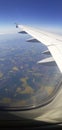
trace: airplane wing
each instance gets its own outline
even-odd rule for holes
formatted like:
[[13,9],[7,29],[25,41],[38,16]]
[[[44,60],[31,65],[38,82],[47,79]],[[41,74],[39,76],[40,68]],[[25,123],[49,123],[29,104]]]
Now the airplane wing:
[[56,62],[57,65],[61,73],[62,73],[62,37],[61,36],[56,34],[57,35],[48,32],[39,30],[32,27],[19,25],[17,27],[23,30],[21,31],[24,32],[25,32],[29,34],[35,39],[39,41],[45,45],[46,45],[49,51],[53,57],[55,62]]

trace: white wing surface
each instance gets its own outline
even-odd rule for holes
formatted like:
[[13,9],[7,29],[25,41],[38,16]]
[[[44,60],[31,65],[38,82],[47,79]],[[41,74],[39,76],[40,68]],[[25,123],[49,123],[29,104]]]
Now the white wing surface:
[[19,28],[31,35],[32,37],[36,39],[42,43],[47,46],[47,47],[54,59],[61,73],[62,73],[62,37],[60,35],[56,35],[48,32],[39,30],[31,27],[27,26],[18,25],[18,29]]

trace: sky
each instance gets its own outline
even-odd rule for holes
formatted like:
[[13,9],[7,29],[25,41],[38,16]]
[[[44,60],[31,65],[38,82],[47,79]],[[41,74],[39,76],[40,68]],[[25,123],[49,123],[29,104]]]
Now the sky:
[[34,27],[43,28],[49,30],[55,31],[61,33],[62,33],[62,0],[0,0],[0,33],[13,32],[17,31],[16,30],[14,22],[15,23],[17,23],[25,25],[29,25]]

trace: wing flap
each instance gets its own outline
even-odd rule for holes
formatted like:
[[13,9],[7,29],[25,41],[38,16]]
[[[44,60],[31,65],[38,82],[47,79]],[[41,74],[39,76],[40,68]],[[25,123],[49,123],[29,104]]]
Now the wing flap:
[[29,38],[31,39],[27,39],[27,42],[40,42],[38,40],[34,38]]
[[53,57],[48,57],[50,58],[46,58],[37,62],[38,64],[42,63],[40,64],[47,63],[54,62],[54,61]]

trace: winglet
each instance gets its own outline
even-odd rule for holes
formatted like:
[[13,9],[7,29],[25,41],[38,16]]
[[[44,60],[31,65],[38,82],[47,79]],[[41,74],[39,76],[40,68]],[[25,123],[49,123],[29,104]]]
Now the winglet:
[[15,22],[16,28],[18,28],[18,24],[16,23]]
[[17,23],[15,23],[16,27],[16,28],[20,28],[23,29],[23,25],[21,25]]

